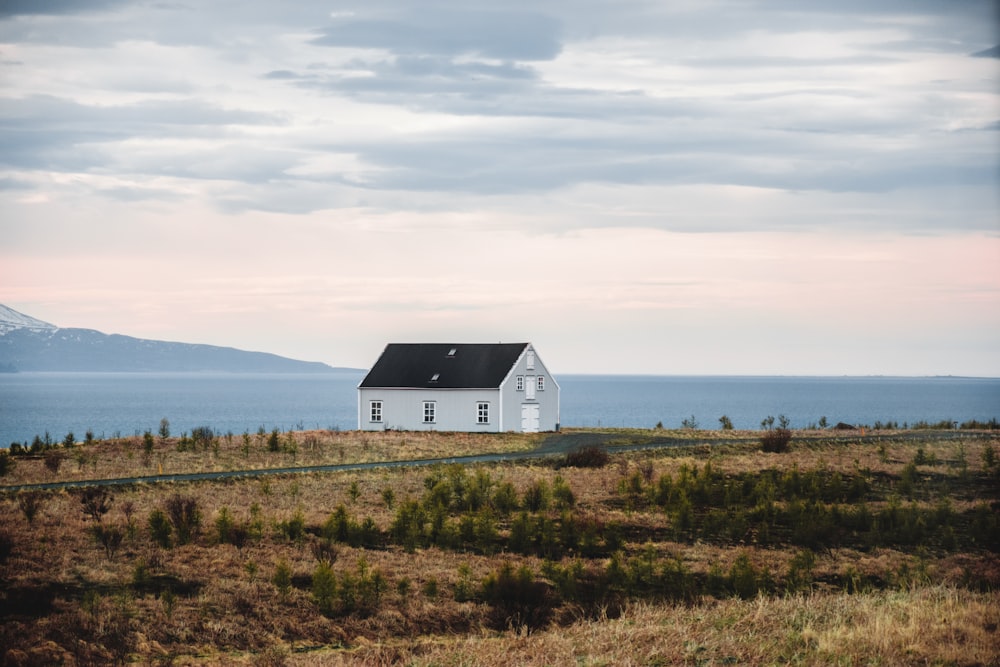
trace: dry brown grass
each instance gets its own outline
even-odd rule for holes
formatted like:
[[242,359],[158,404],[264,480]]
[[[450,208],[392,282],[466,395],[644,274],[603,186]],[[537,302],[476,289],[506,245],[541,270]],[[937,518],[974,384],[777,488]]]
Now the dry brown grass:
[[778,664],[824,665],[915,664],[990,665],[1000,660],[997,627],[1000,622],[1000,601],[995,594],[972,593],[945,587],[926,588],[862,595],[828,594],[751,600],[714,600],[688,607],[638,603],[629,605],[619,619],[582,620],[565,627],[526,635],[515,630],[500,634],[441,638],[415,643],[387,642],[363,645],[350,651],[307,654],[290,658],[287,664],[304,666],[398,664],[475,666],[538,665],[564,666],[591,665],[755,665]]
[[[484,603],[456,601],[453,592],[464,565],[475,585],[509,559],[541,571],[539,558],[507,554],[488,555],[430,548],[408,553],[396,545],[380,550],[337,545],[336,572],[354,571],[360,558],[385,575],[388,586],[376,611],[329,618],[320,614],[310,592],[310,577],[317,565],[308,543],[284,539],[276,527],[299,512],[313,533],[341,503],[358,519],[370,517],[386,531],[395,513],[384,504],[382,490],[392,488],[396,503],[423,495],[427,468],[291,475],[214,482],[133,486],[113,489],[114,498],[104,523],[126,527],[128,508],[136,527],[110,559],[92,536],[76,491],[46,492],[30,526],[13,496],[0,496],[0,531],[14,542],[9,558],[0,564],[0,641],[11,664],[100,663],[113,660],[114,627],[124,627],[132,660],[178,664],[413,664],[417,665],[582,664],[998,664],[1000,560],[994,553],[839,548],[818,553],[812,594],[744,601],[703,596],[690,606],[630,601],[619,618],[597,618],[572,605],[560,606],[549,628],[497,630]],[[847,473],[862,467],[875,475],[898,476],[921,445],[937,458],[920,473],[956,482],[955,509],[996,498],[996,490],[961,481],[959,441],[892,441],[881,454],[876,443],[818,440],[795,442],[790,454],[762,454],[744,441],[710,449],[702,445],[614,456],[611,465],[600,469],[555,468],[539,462],[486,467],[494,480],[511,482],[520,493],[536,481],[561,475],[577,495],[577,513],[641,528],[644,534],[624,546],[630,555],[650,546],[660,554],[676,556],[695,574],[703,577],[713,564],[725,569],[742,553],[780,578],[797,550],[794,546],[674,541],[669,538],[670,517],[655,507],[630,507],[618,492],[619,483],[637,471],[653,476],[707,463],[728,473],[822,467]],[[337,455],[338,444],[369,442],[370,455],[489,446],[528,446],[533,441],[457,435],[371,434],[333,434],[316,448]],[[164,549],[153,544],[146,525],[151,511],[176,492],[195,499],[203,515],[202,531],[192,544]],[[237,522],[249,521],[256,504],[264,534],[240,549],[213,539],[214,520],[225,507]],[[884,589],[849,596],[835,584],[847,567],[884,583]],[[982,441],[961,442],[970,478],[980,480]],[[293,588],[283,596],[271,581],[279,561],[287,562],[293,574]],[[161,452],[173,468],[193,457],[213,459],[213,452],[178,452],[167,443]],[[904,567],[924,573],[924,585],[899,587],[892,578]],[[964,589],[971,573],[992,592]],[[138,566],[145,566],[149,583],[136,586]],[[141,444],[119,445],[134,450],[133,459],[141,455]],[[432,580],[439,585],[436,597],[425,589]],[[237,445],[230,458],[243,456]],[[409,592],[397,589],[407,579]]]
[[88,479],[112,479],[183,473],[232,471],[428,459],[489,453],[525,451],[536,448],[545,434],[406,432],[391,431],[373,432],[320,430],[281,433],[279,437],[281,451],[269,452],[268,439],[271,433],[220,435],[209,446],[179,451],[179,438],[155,438],[152,452],[146,454],[141,436],[103,440],[89,445],[79,444],[65,452],[65,459],[56,473],[46,468],[42,456],[17,457],[13,470],[2,480],[4,485],[73,481]]

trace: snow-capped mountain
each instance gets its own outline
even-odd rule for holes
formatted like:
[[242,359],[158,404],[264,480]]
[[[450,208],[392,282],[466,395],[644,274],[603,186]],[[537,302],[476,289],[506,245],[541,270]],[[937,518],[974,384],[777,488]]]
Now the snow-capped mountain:
[[38,371],[113,372],[191,372],[210,371],[233,372],[276,372],[299,373],[328,372],[336,369],[323,363],[299,361],[268,353],[244,351],[229,347],[150,340],[80,328],[61,328],[29,316],[0,304],[0,372]]
[[0,336],[14,329],[26,329],[34,331],[51,331],[59,328],[54,325],[37,319],[14,310],[0,303]]

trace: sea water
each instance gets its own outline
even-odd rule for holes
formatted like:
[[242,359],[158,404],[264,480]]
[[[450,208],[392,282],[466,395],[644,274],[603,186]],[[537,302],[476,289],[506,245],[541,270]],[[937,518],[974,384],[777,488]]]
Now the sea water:
[[[80,441],[88,430],[99,438],[156,432],[165,417],[174,436],[205,425],[222,434],[295,429],[323,429],[346,430],[357,428],[356,388],[364,373],[347,371],[325,374],[126,373],[28,373],[0,374],[0,447],[13,442],[29,443],[36,435],[60,441],[70,432]],[[719,417],[726,415],[736,428],[759,428],[763,418],[785,416],[795,429],[817,424],[825,417],[829,426],[841,422],[854,424],[938,422],[986,421],[1000,417],[1000,378],[922,377],[751,377],[566,375],[556,377],[561,389],[561,425],[650,428],[661,422],[665,428],[679,428],[684,422],[708,429],[719,429]]]

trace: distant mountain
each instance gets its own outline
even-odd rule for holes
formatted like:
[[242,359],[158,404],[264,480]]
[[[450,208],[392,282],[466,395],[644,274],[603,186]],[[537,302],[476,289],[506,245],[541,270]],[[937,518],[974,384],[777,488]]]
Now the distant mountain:
[[0,303],[0,335],[5,334],[12,330],[19,329],[25,329],[33,331],[49,331],[57,329],[56,326],[21,313]]
[[321,373],[341,370],[322,363],[295,360],[268,353],[245,351],[227,347],[149,340],[79,328],[61,328],[19,312],[0,304],[0,372],[35,371],[122,372],[190,372],[194,371]]

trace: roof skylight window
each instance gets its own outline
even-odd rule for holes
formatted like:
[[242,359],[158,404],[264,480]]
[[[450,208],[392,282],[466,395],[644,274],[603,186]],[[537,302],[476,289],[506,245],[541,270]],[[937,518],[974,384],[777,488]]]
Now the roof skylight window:
[[437,382],[439,378],[440,374],[441,373],[437,373],[433,374],[430,380],[430,382]]
[[450,357],[454,357],[455,356],[457,352],[457,348],[451,348],[446,356]]

